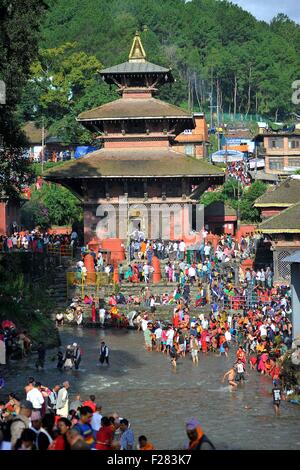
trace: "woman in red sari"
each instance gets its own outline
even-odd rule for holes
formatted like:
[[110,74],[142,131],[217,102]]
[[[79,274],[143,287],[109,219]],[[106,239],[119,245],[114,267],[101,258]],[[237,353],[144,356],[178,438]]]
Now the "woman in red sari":
[[101,426],[96,436],[96,447],[95,445],[96,450],[112,450],[112,444],[114,436],[114,430],[108,417],[102,417],[101,422]]
[[95,302],[93,302],[92,305],[92,322],[95,323],[96,321],[96,311]]
[[132,282],[136,283],[139,282],[139,276],[138,267],[135,263],[133,266],[133,271]]
[[208,350],[207,352],[207,343],[206,338],[208,333],[207,330],[203,330],[201,334],[201,342],[202,352],[206,354],[207,354]]

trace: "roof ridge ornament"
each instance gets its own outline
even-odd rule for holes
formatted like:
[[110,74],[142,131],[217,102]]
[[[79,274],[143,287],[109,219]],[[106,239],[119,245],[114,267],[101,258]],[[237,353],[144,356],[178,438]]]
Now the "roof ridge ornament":
[[140,34],[137,30],[136,33],[134,37],[131,49],[129,55],[129,62],[146,62],[146,54],[141,41]]

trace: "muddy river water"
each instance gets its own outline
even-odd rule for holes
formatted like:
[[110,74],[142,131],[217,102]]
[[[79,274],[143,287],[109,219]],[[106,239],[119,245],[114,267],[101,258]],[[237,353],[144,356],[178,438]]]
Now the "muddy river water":
[[[193,366],[190,357],[178,361],[177,371],[173,369],[168,358],[160,353],[147,353],[144,348],[143,334],[135,331],[102,330],[64,327],[61,331],[61,339],[63,346],[76,341],[84,352],[79,371],[62,371],[56,370],[55,351],[48,351],[45,370],[37,373],[34,366],[35,360],[33,356],[28,360],[11,362],[2,372],[6,383],[5,388],[1,390],[1,397],[11,391],[18,391],[23,399],[23,388],[27,378],[32,375],[44,384],[51,386],[69,379],[71,397],[77,392],[81,393],[82,398],[87,398],[89,394],[95,394],[98,402],[102,405],[103,414],[109,414],[116,410],[120,416],[129,418],[136,437],[144,433],[157,449],[169,449],[182,448],[186,442],[185,427],[186,418],[197,416],[207,434],[218,449],[300,449],[300,406],[282,402],[280,418],[275,418],[272,404],[270,379],[260,375],[255,371],[250,372],[246,383],[235,392],[231,392],[226,384],[221,384],[221,378],[233,363],[234,349],[230,353],[229,359],[215,355],[200,356],[199,366]],[[99,366],[98,360],[100,340],[105,340],[110,349],[110,367]]]

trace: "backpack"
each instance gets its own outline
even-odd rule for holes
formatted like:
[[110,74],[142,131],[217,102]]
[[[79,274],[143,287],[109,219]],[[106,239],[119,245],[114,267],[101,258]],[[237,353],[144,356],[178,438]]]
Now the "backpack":
[[[19,421],[22,421],[23,423],[23,420],[17,417],[14,418],[4,422],[0,422],[0,431],[2,432],[3,436],[3,441],[8,442],[12,441],[11,440],[11,429],[12,423]],[[24,422],[24,429],[26,427]]]

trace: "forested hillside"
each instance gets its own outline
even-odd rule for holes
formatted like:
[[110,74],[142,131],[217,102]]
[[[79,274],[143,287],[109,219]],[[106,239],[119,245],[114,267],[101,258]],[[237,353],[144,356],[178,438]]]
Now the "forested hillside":
[[171,65],[177,82],[171,87],[167,86],[161,89],[160,97],[176,104],[206,111],[209,105],[209,94],[212,89],[214,104],[219,104],[221,112],[227,113],[260,114],[275,120],[288,119],[291,112],[299,112],[291,101],[292,82],[300,78],[300,26],[283,15],[279,15],[269,24],[257,21],[251,14],[228,2],[212,0],[194,0],[187,3],[183,0],[48,0],[49,10],[44,16],[43,40],[40,45],[41,50],[40,59],[32,68],[32,78],[25,91],[19,114],[22,120],[33,119],[41,123],[42,115],[47,126],[51,126],[52,130],[70,139],[89,140],[74,122],[75,116],[83,110],[106,102],[116,97],[115,92],[97,79],[96,69],[127,60],[133,36],[136,30],[140,30],[148,60],[162,65]]

